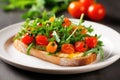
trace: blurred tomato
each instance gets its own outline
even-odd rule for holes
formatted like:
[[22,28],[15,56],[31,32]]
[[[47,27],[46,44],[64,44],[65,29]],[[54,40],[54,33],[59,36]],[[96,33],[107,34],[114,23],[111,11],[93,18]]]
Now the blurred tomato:
[[92,3],[93,5],[94,1],[95,0],[79,0],[81,4],[85,5],[87,9]]
[[77,1],[73,1],[75,2],[71,2],[68,7],[68,11],[70,15],[76,18],[80,18],[79,17],[81,13],[79,9],[80,7],[80,3]]
[[75,2],[71,2],[68,7],[68,11],[70,15],[76,18],[80,18],[81,14],[84,13],[86,14],[87,10],[85,5],[82,4],[78,1],[73,1]]
[[106,13],[106,11],[103,5],[99,3],[95,3],[91,5],[90,5],[88,9],[88,16],[91,20],[98,21],[102,20],[104,17]]

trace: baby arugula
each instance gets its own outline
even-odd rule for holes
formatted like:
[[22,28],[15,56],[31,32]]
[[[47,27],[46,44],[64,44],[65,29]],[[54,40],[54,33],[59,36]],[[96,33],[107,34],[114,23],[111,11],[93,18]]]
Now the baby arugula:
[[[66,18],[63,16],[57,18],[54,16],[47,18],[47,16],[43,15],[45,16],[41,18],[37,18],[31,21],[30,19],[27,19],[23,26],[21,28],[21,30],[20,30],[15,38],[16,39],[21,39],[24,35],[24,34],[28,33],[30,36],[34,36],[34,37],[36,40],[36,36],[41,35],[47,36],[45,37],[48,38],[48,42],[53,42],[55,41],[57,43],[58,47],[56,51],[54,52],[55,54],[61,51],[61,48],[63,44],[73,44],[73,45],[78,41],[82,41],[86,44],[88,43],[84,41],[86,37],[91,37],[91,36],[95,38],[96,38],[97,41],[95,45],[91,47],[91,45],[89,48],[89,45],[86,51],[84,51],[84,55],[82,56],[85,56],[92,53],[99,54],[102,60],[104,56],[104,52],[102,46],[103,46],[103,42],[98,39],[101,37],[96,34],[94,35],[89,35],[94,31],[91,25],[88,27],[83,26],[82,23],[84,23],[83,16],[84,18],[84,14],[82,14],[79,21],[79,24],[75,24],[71,22],[68,18]],[[32,43],[28,44],[27,52],[29,55],[31,48],[35,48],[45,51],[45,46],[37,45],[35,40]],[[84,33],[81,32],[84,30]],[[92,44],[88,42],[90,45]],[[53,20],[50,20],[51,19]]]

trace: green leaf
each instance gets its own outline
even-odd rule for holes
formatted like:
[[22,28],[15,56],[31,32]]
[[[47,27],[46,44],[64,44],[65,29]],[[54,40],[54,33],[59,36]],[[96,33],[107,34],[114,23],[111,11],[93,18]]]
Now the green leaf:
[[[79,27],[78,25],[77,27],[72,33],[66,40],[66,41],[70,39],[75,33],[78,29]],[[83,15],[82,13],[79,21],[79,25],[81,25],[83,22],[84,13]]]
[[104,57],[104,52],[103,48],[100,47],[99,49],[100,55],[100,57],[103,61]]
[[99,54],[100,54],[101,61],[104,57],[104,51],[102,47],[98,45],[98,46],[89,50],[85,52],[83,56],[87,56],[87,55],[92,53]]
[[86,28],[89,33],[92,33],[94,30],[91,24],[90,26]]
[[83,56],[87,56],[88,54],[95,53],[97,54],[98,53],[98,49],[97,48],[93,48],[85,52]]

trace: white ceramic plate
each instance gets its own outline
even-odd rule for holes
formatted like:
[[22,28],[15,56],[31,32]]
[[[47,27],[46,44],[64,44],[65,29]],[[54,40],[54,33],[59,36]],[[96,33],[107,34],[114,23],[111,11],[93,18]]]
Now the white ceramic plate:
[[[100,69],[105,67],[111,64],[117,60],[119,59],[120,55],[120,42],[119,44],[120,38],[120,34],[114,30],[104,25],[99,24],[94,22],[86,21],[85,21],[84,25],[88,26],[91,25],[94,27],[95,33],[102,35],[101,39],[104,43],[104,48],[103,46],[105,53],[105,57],[103,61],[100,61],[99,57],[94,63],[85,66],[73,67],[66,67],[57,65],[41,60],[34,57],[23,54],[15,49],[13,46],[13,36],[20,30],[20,26],[24,23],[23,22],[12,25],[5,28],[1,30],[0,31],[0,56],[1,60],[2,60],[7,63],[16,67],[27,70],[35,72],[45,73],[54,74],[70,74],[81,73],[88,72]],[[75,19],[71,19],[74,23],[78,23],[79,20]]]

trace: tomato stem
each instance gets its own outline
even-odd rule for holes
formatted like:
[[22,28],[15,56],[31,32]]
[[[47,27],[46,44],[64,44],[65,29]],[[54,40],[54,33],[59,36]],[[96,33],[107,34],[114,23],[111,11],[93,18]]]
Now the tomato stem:
[[79,21],[79,24],[80,26],[83,21],[84,13],[82,13]]

